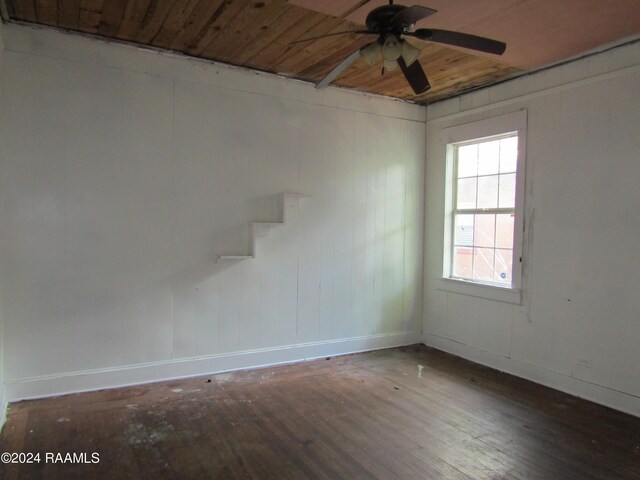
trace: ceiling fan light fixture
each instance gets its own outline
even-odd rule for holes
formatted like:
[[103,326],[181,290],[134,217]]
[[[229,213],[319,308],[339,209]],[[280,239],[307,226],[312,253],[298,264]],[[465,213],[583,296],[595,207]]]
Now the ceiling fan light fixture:
[[384,71],[394,71],[398,68],[398,64],[396,60],[388,60],[384,59],[382,65]]
[[385,61],[390,61],[394,62],[401,56],[402,52],[402,45],[400,40],[396,35],[390,35],[386,37],[382,46],[382,56]]
[[361,49],[360,53],[363,59],[368,65],[372,66],[378,63],[380,55],[381,55],[382,47],[377,41],[372,43]]
[[406,65],[409,66],[418,59],[420,53],[420,49],[414,46],[408,42],[403,40],[402,43],[402,47],[401,54],[404,60]]

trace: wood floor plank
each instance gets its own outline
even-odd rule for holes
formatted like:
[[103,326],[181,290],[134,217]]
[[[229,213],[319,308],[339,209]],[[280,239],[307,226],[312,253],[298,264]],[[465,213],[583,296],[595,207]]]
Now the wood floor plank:
[[422,346],[413,346],[290,365],[15,403],[10,406],[8,420],[0,436],[0,452],[99,452],[99,464],[0,464],[0,479],[188,479],[192,478],[326,480],[343,479],[552,480],[626,480],[640,478],[640,419]]

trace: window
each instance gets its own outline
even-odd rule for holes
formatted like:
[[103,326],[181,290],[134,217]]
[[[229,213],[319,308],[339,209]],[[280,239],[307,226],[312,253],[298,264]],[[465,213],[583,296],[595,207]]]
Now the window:
[[454,165],[454,194],[452,215],[453,235],[451,277],[491,284],[511,286],[512,280],[513,237],[515,214],[515,193],[517,157],[517,134],[511,133],[501,137],[453,145]]
[[526,113],[522,111],[496,118],[449,128],[447,132],[447,177],[443,274],[444,280],[449,280],[445,289],[516,303],[520,302],[522,252],[524,152]]

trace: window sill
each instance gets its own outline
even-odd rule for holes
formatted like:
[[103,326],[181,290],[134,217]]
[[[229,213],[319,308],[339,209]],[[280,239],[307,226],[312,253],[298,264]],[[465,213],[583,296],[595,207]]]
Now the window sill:
[[481,284],[463,280],[448,278],[438,278],[437,290],[465,295],[512,304],[520,305],[522,301],[521,289],[512,289],[512,288]]

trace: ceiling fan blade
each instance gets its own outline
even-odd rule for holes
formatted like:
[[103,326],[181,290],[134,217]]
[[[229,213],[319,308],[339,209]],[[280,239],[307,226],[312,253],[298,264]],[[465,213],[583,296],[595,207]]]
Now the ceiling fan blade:
[[362,50],[372,44],[369,44],[364,47],[357,50],[347,57],[322,79],[316,86],[317,89],[323,88],[328,85],[353,63],[360,58]]
[[414,24],[420,20],[437,12],[437,11],[429,8],[416,5],[405,8],[392,17],[391,24],[395,27],[407,28]]
[[311,41],[337,35],[348,34],[367,34],[378,35],[377,33],[366,30],[353,30],[355,31],[350,31],[336,32],[322,35],[314,37],[304,38],[306,39],[301,39],[288,43],[291,45]]
[[407,66],[402,56],[397,59],[397,61],[408,82],[414,91],[416,95],[423,93],[430,89],[430,84],[422,67],[417,60]]
[[406,32],[405,35],[413,36],[419,39],[434,42],[451,45],[488,53],[499,55],[503,54],[506,48],[506,43],[483,37],[457,32],[444,30],[423,28],[412,32]]

